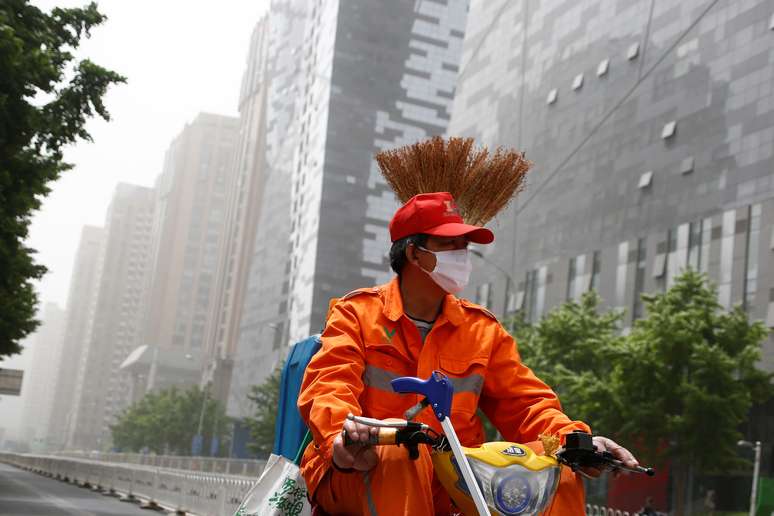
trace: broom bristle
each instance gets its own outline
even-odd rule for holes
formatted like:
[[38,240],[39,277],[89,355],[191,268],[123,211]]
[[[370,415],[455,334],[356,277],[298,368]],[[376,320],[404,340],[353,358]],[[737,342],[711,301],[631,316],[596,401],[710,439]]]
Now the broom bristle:
[[438,136],[407,146],[380,152],[375,157],[384,177],[403,204],[416,194],[445,191],[451,193],[456,201],[461,214],[467,224],[484,225],[509,204],[511,199],[524,188],[524,179],[532,164],[520,152],[498,148],[491,156],[486,148],[474,148],[474,139],[454,137],[445,140]]

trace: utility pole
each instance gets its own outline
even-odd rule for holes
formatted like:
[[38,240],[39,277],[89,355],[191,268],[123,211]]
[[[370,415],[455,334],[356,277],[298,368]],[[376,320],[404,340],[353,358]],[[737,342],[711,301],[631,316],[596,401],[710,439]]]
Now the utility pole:
[[756,503],[757,499],[757,489],[760,471],[761,445],[761,441],[755,441],[755,444],[749,441],[739,440],[737,446],[751,448],[754,450],[754,466],[752,484],[750,501],[749,516],[755,516]]

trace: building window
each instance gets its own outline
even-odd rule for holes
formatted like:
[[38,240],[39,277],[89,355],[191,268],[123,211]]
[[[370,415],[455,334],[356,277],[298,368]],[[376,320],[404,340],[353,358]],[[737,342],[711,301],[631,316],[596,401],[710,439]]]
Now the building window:
[[639,44],[640,43],[636,42],[632,44],[628,47],[627,54],[627,58],[628,60],[632,60],[636,58],[638,56],[639,52]]
[[576,90],[580,89],[583,85],[584,76],[581,72],[581,74],[576,75],[572,83],[572,90]]
[[647,256],[646,249],[646,242],[644,238],[639,238],[637,245],[637,263],[635,275],[634,294],[632,316],[634,320],[640,319],[643,315],[643,303],[641,297],[644,291],[645,278],[646,272],[646,260]]
[[525,285],[525,294],[523,302],[525,313],[525,320],[532,322],[534,314],[536,310],[537,292],[537,270],[529,270],[526,272]]
[[517,309],[516,305],[517,301],[517,294],[513,292],[507,292],[507,298],[505,312],[506,315],[513,314]]
[[593,252],[591,278],[590,277],[589,290],[599,291],[599,283],[601,268],[601,251],[598,250]]
[[695,161],[693,156],[690,156],[683,159],[681,163],[680,171],[682,175],[688,174],[694,170],[694,165]]
[[476,303],[486,308],[491,308],[491,283],[484,283],[477,288],[476,297]]
[[533,314],[533,322],[536,322],[543,314],[545,303],[545,294],[547,279],[547,266],[543,266],[538,269],[538,278],[537,293],[535,301],[535,310]]
[[702,220],[701,254],[699,266],[699,271],[705,273],[708,271],[710,251],[710,246],[712,238],[712,221],[709,217]]
[[551,90],[550,90],[547,96],[546,103],[550,105],[556,102],[556,101],[558,97],[558,92],[556,88],[555,88]]
[[743,308],[748,311],[753,307],[757,288],[758,266],[758,257],[761,217],[761,204],[756,204],[749,207],[748,216],[749,221],[747,235],[744,291],[743,298]]
[[687,258],[689,234],[689,224],[682,224],[675,229],[668,232],[668,242],[666,265],[667,272],[666,283],[667,288],[672,286],[675,277],[685,269],[687,262]]
[[599,64],[597,68],[597,76],[600,77],[606,75],[609,69],[609,59],[603,59]]
[[526,273],[525,298],[524,302],[526,309],[525,317],[528,322],[532,323],[537,322],[541,315],[544,307],[545,297],[545,291],[547,275],[547,267],[543,266],[538,269],[534,269]]
[[660,252],[656,254],[654,261],[652,277],[656,279],[664,278],[666,270],[666,260],[667,256],[666,253]]
[[648,187],[652,185],[653,171],[651,170],[643,173],[640,177],[638,184],[638,189],[643,189]]
[[588,277],[584,274],[585,268],[585,255],[581,254],[571,259],[569,264],[568,273],[568,280],[566,296],[568,300],[578,300],[583,291],[587,289],[588,285],[587,283]]
[[701,263],[702,231],[702,225],[701,220],[697,222],[693,222],[689,224],[688,258],[688,266],[697,271],[700,270]]
[[673,137],[676,131],[676,122],[677,121],[673,120],[666,123],[663,128],[661,135],[662,139],[667,139]]
[[625,307],[626,279],[628,266],[628,256],[629,246],[628,242],[621,242],[618,247],[618,255],[616,277],[616,305],[621,308]]
[[568,301],[574,299],[576,290],[577,272],[577,257],[573,257],[569,259],[568,271],[568,275],[566,295],[566,300]]
[[719,302],[724,309],[728,310],[731,306],[731,289],[733,265],[733,259],[735,228],[735,209],[724,212],[722,222],[721,242],[720,265],[720,277],[718,289],[718,294]]

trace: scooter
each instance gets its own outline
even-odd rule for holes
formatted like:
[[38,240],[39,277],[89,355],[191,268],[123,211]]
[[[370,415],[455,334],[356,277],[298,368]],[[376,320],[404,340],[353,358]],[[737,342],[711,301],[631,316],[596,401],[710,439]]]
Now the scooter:
[[[554,496],[559,483],[561,467],[570,467],[574,472],[589,467],[601,470],[622,470],[654,476],[655,472],[652,468],[626,466],[609,452],[598,452],[593,444],[591,435],[583,432],[574,432],[565,436],[565,447],[559,448],[557,437],[543,437],[545,455],[539,455],[526,445],[508,442],[489,442],[475,448],[462,447],[450,420],[453,389],[451,381],[442,372],[434,371],[427,380],[411,377],[403,377],[391,380],[394,392],[423,395],[422,401],[407,411],[404,420],[383,420],[351,415],[347,418],[358,423],[379,429],[366,443],[355,442],[344,433],[344,444],[385,445],[401,445],[407,448],[410,460],[419,458],[419,445],[429,445],[436,475],[458,509],[465,515],[481,515],[526,516],[537,515],[547,508]],[[438,434],[429,425],[412,421],[421,410],[430,405],[443,430],[443,434]]]

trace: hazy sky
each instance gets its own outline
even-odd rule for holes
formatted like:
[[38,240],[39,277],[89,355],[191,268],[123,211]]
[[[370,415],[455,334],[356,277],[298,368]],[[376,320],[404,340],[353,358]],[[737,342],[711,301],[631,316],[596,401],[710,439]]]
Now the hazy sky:
[[[97,3],[109,20],[93,31],[91,39],[85,40],[78,54],[127,77],[128,83],[112,88],[107,95],[106,104],[112,116],[111,122],[92,121],[88,127],[94,141],[79,143],[66,151],[66,160],[76,166],[54,184],[40,211],[34,215],[27,245],[38,250],[37,261],[50,269],[39,285],[40,303],[55,302],[64,308],[81,227],[86,224],[102,226],[109,201],[118,181],[150,186],[161,170],[165,150],[173,138],[201,111],[236,115],[238,94],[252,30],[266,7],[268,0],[104,0]],[[14,435],[20,417],[23,398],[3,396],[0,400],[0,422]],[[31,2],[46,11],[56,6],[73,7],[87,5],[87,1],[42,0]],[[30,364],[30,350],[0,363],[0,367],[24,369]]]
[[[39,285],[41,302],[53,301],[64,307],[80,230],[84,224],[103,225],[105,213],[116,184],[126,182],[150,186],[161,170],[165,150],[175,136],[201,111],[236,115],[238,94],[252,30],[266,6],[267,0],[102,0],[98,8],[109,17],[80,48],[79,55],[127,76],[127,84],[114,87],[107,93],[106,104],[112,116],[111,122],[93,121],[87,126],[95,141],[79,143],[66,151],[66,160],[76,165],[54,185],[41,210],[34,216],[28,242],[38,253],[38,261],[50,269]],[[70,7],[86,5],[87,1],[42,0],[31,2],[45,11],[57,6]]]

